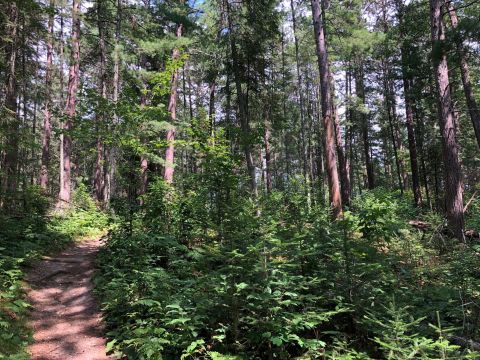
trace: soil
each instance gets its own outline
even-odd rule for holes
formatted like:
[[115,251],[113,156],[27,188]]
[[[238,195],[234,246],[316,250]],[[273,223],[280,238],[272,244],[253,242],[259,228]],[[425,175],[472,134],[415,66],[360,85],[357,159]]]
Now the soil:
[[92,293],[92,277],[94,270],[94,258],[101,244],[100,239],[93,239],[76,244],[65,251],[53,257],[47,257],[33,265],[27,276],[29,302],[32,306],[29,323],[33,331],[33,344],[28,348],[32,360],[109,360],[114,359],[106,355],[105,350],[106,340],[103,335],[103,326],[101,313]]

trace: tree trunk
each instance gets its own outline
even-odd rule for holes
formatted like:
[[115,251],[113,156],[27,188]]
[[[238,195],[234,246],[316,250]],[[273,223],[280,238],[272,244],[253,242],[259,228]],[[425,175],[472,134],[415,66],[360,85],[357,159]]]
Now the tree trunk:
[[438,117],[442,139],[445,183],[445,207],[450,230],[457,239],[463,242],[465,241],[464,232],[463,191],[462,171],[459,159],[459,146],[457,142],[455,124],[456,120],[452,102],[447,60],[445,49],[445,30],[442,15],[442,8],[443,0],[430,0],[432,40],[432,56],[436,86],[436,94],[438,102]]
[[72,140],[69,131],[71,130],[76,112],[76,96],[79,76],[80,54],[80,18],[79,14],[80,8],[80,0],[73,0],[72,9],[72,19],[71,42],[72,46],[71,53],[71,60],[69,74],[68,88],[65,109],[66,120],[63,128],[64,132],[63,137],[63,169],[61,169],[63,176],[60,187],[58,207],[69,207],[71,200],[71,162]]
[[[120,42],[122,13],[122,0],[117,0],[117,9],[115,23],[115,36],[114,43],[113,66],[113,72],[112,87],[113,89],[112,98],[114,105],[117,105],[119,97],[120,87]],[[117,159],[119,151],[116,145],[112,144],[107,150],[106,156],[108,159],[105,173],[104,198],[104,203],[108,205],[112,196],[115,192],[115,176],[117,165]],[[114,128],[119,122],[118,115],[115,110],[113,117]]]
[[[167,143],[167,147],[165,155],[164,180],[170,184],[173,182],[174,168],[174,145],[176,130],[175,131],[176,113],[177,91],[178,70],[176,68],[172,74],[171,83],[171,89],[168,110],[170,114],[171,120],[170,128],[167,131],[166,137]],[[179,38],[182,36],[183,24],[177,24],[176,36]],[[175,60],[179,59],[180,55],[180,51],[177,47],[173,51],[172,58]]]
[[[350,176],[348,166],[348,162],[343,144],[341,129],[340,119],[337,111],[337,107],[332,99],[332,111],[334,119],[335,131],[335,141],[338,157],[339,172],[341,183],[341,194],[342,202],[343,206],[348,206],[350,203]],[[331,96],[334,100],[335,92],[335,86],[334,79],[331,73],[329,75],[331,87]]]
[[[366,169],[367,177],[367,186],[369,190],[375,188],[375,181],[374,170],[371,155],[369,135],[369,131],[368,120],[367,115],[361,110],[358,114],[361,121],[361,131],[363,139],[364,153]],[[361,61],[357,65],[355,71],[355,83],[356,95],[360,100],[363,105],[365,105],[365,91],[364,82],[363,65]]]
[[[478,146],[480,147],[480,111],[477,104],[471,83],[469,66],[467,62],[467,56],[465,48],[459,34],[456,34],[456,40],[457,52],[460,58],[460,66],[463,88],[467,105],[474,130]],[[451,1],[445,1],[446,6],[448,7],[448,11],[453,29],[457,31],[458,25],[458,20],[456,10]]]
[[[302,78],[300,66],[299,51],[299,45],[297,33],[297,29],[296,14],[293,0],[290,0],[291,11],[292,17],[292,23],[294,39],[295,51],[295,58],[297,81],[297,92],[299,101],[300,119],[300,133],[301,137],[300,148],[300,152],[302,163],[303,175],[308,187],[310,186],[309,176],[308,171],[308,167],[305,129],[306,125],[305,114],[305,110],[302,83],[303,83]],[[309,198],[310,191],[307,187],[307,198]]]
[[98,202],[103,202],[104,198],[104,182],[103,169],[104,145],[102,137],[103,123],[105,121],[103,101],[106,101],[107,94],[106,93],[106,54],[105,31],[104,32],[105,24],[103,18],[105,17],[103,0],[97,0],[97,21],[99,37],[99,50],[100,50],[98,82],[99,92],[102,100],[97,102],[101,105],[97,108],[96,117],[97,145],[96,146],[97,154],[95,166],[94,182],[96,198]]
[[268,107],[265,109],[264,120],[264,136],[265,158],[265,171],[266,177],[265,181],[267,193],[270,194],[272,191],[272,180],[271,157],[270,134],[270,123],[269,118],[270,114],[270,110]]
[[[398,140],[395,133],[394,124],[393,113],[392,109],[394,106],[391,95],[388,83],[389,80],[388,77],[389,76],[387,68],[388,65],[383,61],[383,85],[384,91],[385,107],[391,139],[393,147],[394,156],[398,179],[398,186],[402,194],[404,189],[403,181],[402,176],[402,171],[398,151]],[[387,146],[386,140],[384,145]]]
[[320,6],[320,0],[311,0],[312,13],[313,17],[316,45],[320,76],[321,102],[323,122],[325,134],[325,148],[327,171],[330,199],[330,203],[333,210],[333,216],[335,219],[341,216],[342,212],[342,205],[337,167],[337,161],[336,157],[334,121],[332,111],[333,108],[330,87],[329,74],[329,66],[325,30],[323,9]]
[[7,11],[8,20],[7,31],[7,36],[9,40],[6,47],[5,63],[7,66],[4,89],[5,99],[5,112],[3,120],[5,128],[6,141],[4,149],[4,154],[2,164],[3,177],[2,182],[2,194],[12,194],[16,191],[17,183],[18,144],[19,128],[19,121],[17,113],[17,82],[16,78],[17,52],[18,21],[19,15],[18,8],[16,2],[10,2]]
[[40,176],[39,180],[40,186],[44,191],[47,189],[49,179],[48,170],[50,159],[50,144],[52,128],[51,125],[51,116],[52,70],[53,63],[54,19],[54,0],[50,0],[49,6],[48,29],[47,54],[46,69],[45,82],[46,86],[45,97],[44,122],[43,126],[42,155]]
[[[412,177],[412,189],[414,197],[414,204],[418,207],[422,205],[422,195],[420,185],[419,168],[418,163],[417,148],[415,136],[414,109],[414,100],[411,87],[411,77],[408,71],[408,61],[409,53],[407,45],[404,38],[404,28],[403,17],[404,15],[403,2],[396,0],[396,7],[399,23],[400,39],[401,44],[400,49],[401,53],[402,75],[405,102],[406,122],[410,161]],[[425,184],[427,194],[429,185]]]
[[239,59],[236,46],[235,35],[233,32],[233,26],[230,11],[230,6],[227,0],[226,4],[230,43],[233,72],[237,96],[238,112],[242,134],[241,143],[242,143],[246,161],[247,169],[250,179],[250,186],[253,196],[258,197],[256,178],[256,171],[253,160],[251,143],[250,142],[249,137],[251,133],[248,116],[248,108],[247,97],[242,88],[242,81],[243,77],[238,59]]

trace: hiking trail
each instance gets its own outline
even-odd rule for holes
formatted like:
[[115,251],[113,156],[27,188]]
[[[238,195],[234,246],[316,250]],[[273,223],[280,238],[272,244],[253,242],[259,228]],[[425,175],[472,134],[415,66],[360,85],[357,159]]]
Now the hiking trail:
[[100,239],[94,239],[74,244],[63,252],[52,257],[46,257],[35,263],[28,273],[27,278],[28,287],[27,292],[32,308],[28,323],[33,330],[33,342],[28,348],[32,360],[109,360],[114,358],[105,355],[105,346],[106,340],[103,335],[104,330],[101,313],[92,293],[92,278],[94,270],[94,259],[101,245]]

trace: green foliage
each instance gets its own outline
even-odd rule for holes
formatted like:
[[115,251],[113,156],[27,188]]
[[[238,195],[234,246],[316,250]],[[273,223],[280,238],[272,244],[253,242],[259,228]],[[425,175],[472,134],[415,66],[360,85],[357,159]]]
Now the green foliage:
[[107,217],[98,211],[83,187],[79,188],[74,197],[76,206],[83,206],[82,210],[71,210],[61,216],[55,215],[48,219],[47,212],[51,203],[38,187],[30,187],[21,196],[21,207],[16,209],[15,215],[0,212],[0,355],[0,359],[29,359],[25,349],[30,339],[30,333],[25,320],[29,306],[25,299],[22,284],[25,268],[30,262],[42,255],[61,249],[75,240],[79,236],[97,234],[105,230],[107,223]]
[[243,196],[226,176],[233,163],[223,154],[221,141],[215,143],[207,138],[198,145],[198,156],[208,162],[210,171],[196,175],[175,189],[159,180],[152,183],[131,230],[121,227],[111,235],[99,258],[100,270],[96,279],[97,291],[105,310],[111,352],[133,359],[172,359],[263,358],[392,359],[474,358],[475,354],[449,344],[444,330],[440,330],[436,316],[437,311],[443,316],[442,326],[454,327],[463,326],[466,336],[475,337],[478,320],[474,308],[478,301],[478,287],[475,272],[479,267],[478,257],[472,249],[459,249],[434,265],[427,261],[438,252],[423,234],[408,226],[407,220],[416,213],[407,200],[381,189],[355,199],[351,212],[346,212],[341,220],[332,224],[325,208],[307,205],[304,192],[295,188],[273,193],[254,202]]

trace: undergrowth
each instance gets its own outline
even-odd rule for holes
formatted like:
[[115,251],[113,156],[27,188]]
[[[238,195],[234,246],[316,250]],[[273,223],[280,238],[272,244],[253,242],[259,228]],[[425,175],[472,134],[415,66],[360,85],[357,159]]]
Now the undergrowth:
[[[478,339],[480,326],[480,257],[478,245],[461,246],[441,232],[443,219],[413,207],[409,196],[381,189],[365,192],[355,199],[340,221],[331,223],[329,210],[319,201],[310,205],[301,182],[253,201],[239,191],[239,178],[233,175],[234,161],[219,141],[212,146],[208,141],[199,141],[199,146],[205,171],[186,179],[174,189],[160,180],[153,182],[136,211],[118,212],[122,218],[119,228],[110,234],[107,245],[100,253],[96,288],[105,312],[109,338],[108,349],[118,356],[133,359],[468,359],[480,358],[477,353],[449,342],[451,334],[467,339]],[[410,219],[419,219],[431,224],[427,229],[419,230],[409,225]]]
[[26,190],[17,201],[17,206],[11,211],[0,212],[0,359],[28,359],[26,347],[30,340],[30,332],[26,324],[26,317],[29,306],[24,294],[22,281],[29,263],[43,255],[60,250],[77,239],[82,237],[99,235],[107,227],[108,219],[105,215],[97,210],[94,203],[89,198],[83,186],[76,191],[72,209],[61,214],[50,214],[49,210],[52,205],[38,187],[31,187]]

